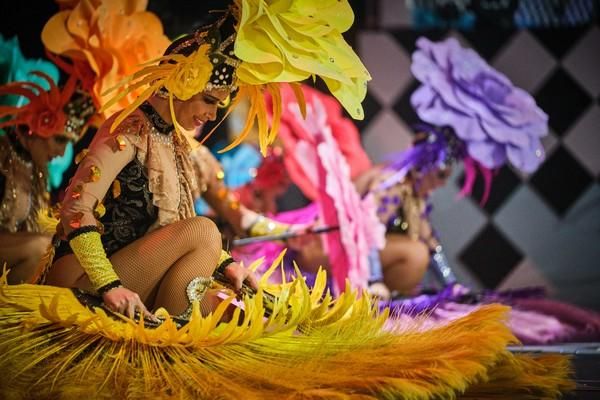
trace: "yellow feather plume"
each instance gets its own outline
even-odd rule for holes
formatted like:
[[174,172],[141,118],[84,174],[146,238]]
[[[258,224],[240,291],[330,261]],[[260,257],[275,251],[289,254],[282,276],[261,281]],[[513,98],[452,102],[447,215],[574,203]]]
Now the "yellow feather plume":
[[53,235],[56,231],[57,226],[59,222],[58,218],[52,215],[50,210],[46,209],[39,209],[37,216],[37,223],[41,233],[44,233],[49,235]]
[[[111,317],[101,309],[90,309],[82,305],[70,289],[33,285],[6,285],[5,276],[0,286],[0,370],[4,377],[0,382],[0,398],[214,399],[275,399],[288,398],[399,399],[457,398],[464,394],[467,398],[490,399],[496,398],[529,399],[534,392],[539,398],[553,398],[568,387],[568,361],[563,357],[513,356],[505,347],[516,340],[503,322],[508,308],[497,305],[486,306],[467,316],[435,329],[424,330],[419,322],[385,328],[387,313],[380,313],[368,295],[347,291],[334,301],[324,290],[326,277],[321,270],[312,289],[300,277],[278,286],[270,317],[264,318],[263,288],[253,297],[244,299],[245,311],[237,310],[231,323],[221,323],[221,318],[231,299],[224,302],[210,315],[203,317],[195,303],[190,323],[180,328],[168,317],[158,328],[148,328],[140,321]],[[273,263],[270,274],[279,266]]]

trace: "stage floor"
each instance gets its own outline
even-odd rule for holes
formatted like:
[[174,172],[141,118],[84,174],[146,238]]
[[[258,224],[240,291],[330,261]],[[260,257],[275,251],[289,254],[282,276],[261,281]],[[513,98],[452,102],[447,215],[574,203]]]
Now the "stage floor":
[[574,365],[577,388],[575,392],[569,395],[564,397],[564,399],[591,400],[600,400],[600,343],[570,343],[568,344],[545,346],[521,346],[509,347],[512,352],[543,353],[556,353],[572,355]]

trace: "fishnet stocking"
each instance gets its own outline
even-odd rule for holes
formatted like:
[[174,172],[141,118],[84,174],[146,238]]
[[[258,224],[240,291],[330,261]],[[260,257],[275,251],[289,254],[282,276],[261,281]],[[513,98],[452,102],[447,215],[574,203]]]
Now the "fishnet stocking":
[[[114,269],[125,287],[137,293],[148,308],[164,307],[172,314],[181,314],[189,304],[186,289],[191,280],[199,276],[210,277],[217,265],[221,249],[221,236],[213,222],[203,217],[193,217],[160,228],[131,243],[110,257]],[[55,277],[49,276],[47,283],[63,286],[73,286],[88,290],[91,286],[88,279],[79,265],[77,271],[71,265],[78,262],[72,254],[57,260],[50,273]],[[206,314],[213,310],[216,303],[214,296],[207,295],[201,302],[202,311]],[[73,275],[80,276],[73,285]]]
[[[124,286],[138,293],[148,307],[165,307],[171,314],[180,314],[186,309],[189,303],[186,292],[187,285],[197,276],[210,277],[217,265],[221,248],[221,237],[214,223],[206,218],[195,217],[165,226],[139,239],[117,252],[111,257],[111,261]],[[211,301],[207,298],[200,303],[204,313],[211,311]]]

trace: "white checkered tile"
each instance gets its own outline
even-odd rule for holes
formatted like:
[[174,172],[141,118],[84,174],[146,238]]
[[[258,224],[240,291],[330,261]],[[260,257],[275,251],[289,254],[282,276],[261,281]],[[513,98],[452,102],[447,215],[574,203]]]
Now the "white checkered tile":
[[563,140],[566,146],[570,149],[573,154],[594,176],[600,175],[600,105],[593,105],[577,122],[569,131],[567,137]]
[[572,76],[594,97],[600,95],[600,28],[594,25],[579,42],[567,55],[563,61],[563,65]]
[[391,153],[402,151],[411,145],[412,141],[412,135],[411,130],[394,112],[389,109],[384,109],[377,114],[369,124],[365,131],[362,132],[362,139],[365,150],[373,162],[382,162],[385,156]]
[[521,31],[515,35],[512,39],[498,54],[493,62],[493,66],[506,75],[517,86],[529,92],[534,92],[554,68],[557,63],[550,53],[527,31]]
[[370,32],[366,32],[359,35],[359,50],[366,66],[372,76],[372,81],[369,82],[369,90],[383,106],[390,106],[412,78],[410,71],[410,57],[395,41],[388,33]]
[[407,27],[411,25],[411,12],[407,6],[407,2],[403,0],[380,0],[379,7],[380,23],[382,27],[387,29],[392,28],[396,28]]
[[526,258],[518,264],[510,274],[506,276],[506,277],[497,288],[499,290],[516,289],[526,287],[542,287],[546,288],[548,294],[552,295],[556,293],[556,289],[553,285],[544,275],[542,271],[531,259]]

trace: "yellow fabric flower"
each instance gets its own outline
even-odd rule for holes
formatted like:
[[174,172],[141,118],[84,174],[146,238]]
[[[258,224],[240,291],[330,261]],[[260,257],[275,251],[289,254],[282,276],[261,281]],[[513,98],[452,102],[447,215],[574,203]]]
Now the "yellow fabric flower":
[[164,85],[167,90],[181,100],[187,100],[196,94],[202,92],[206,86],[211,74],[213,67],[207,55],[210,46],[206,44],[201,46],[196,52],[186,58],[184,62],[178,63],[171,74],[165,80]]
[[340,102],[353,118],[361,120],[364,116],[361,103],[366,94],[366,82],[370,79],[370,75],[354,51],[345,41],[342,35],[352,24],[354,17],[352,10],[347,1],[330,0],[300,0],[296,1],[276,0],[237,0],[240,15],[234,54],[243,61],[238,69],[237,74],[240,84],[255,85],[278,82],[298,82],[317,75],[322,78],[331,92]]

